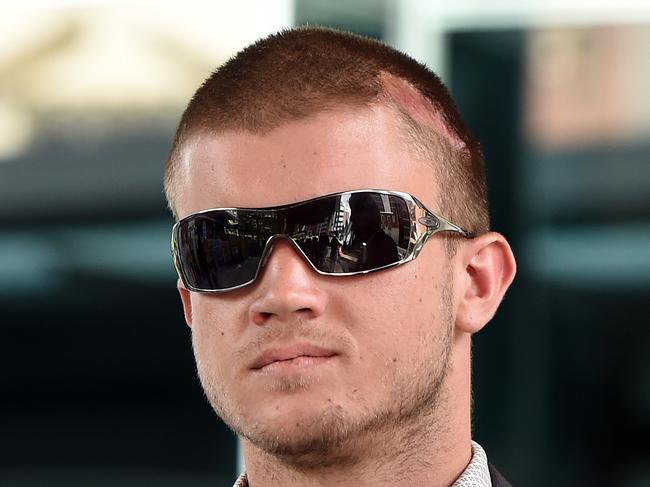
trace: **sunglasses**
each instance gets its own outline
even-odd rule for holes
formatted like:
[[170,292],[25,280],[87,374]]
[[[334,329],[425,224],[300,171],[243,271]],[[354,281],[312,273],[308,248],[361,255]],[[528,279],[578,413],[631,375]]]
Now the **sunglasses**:
[[332,276],[347,276],[368,273],[400,265],[415,259],[430,236],[439,232],[452,232],[471,239],[474,235],[432,212],[413,196],[406,193],[383,190],[357,190],[331,194],[300,202],[265,208],[221,208],[204,210],[190,215],[178,221],[172,229],[172,249],[176,270],[186,288],[191,291],[210,293],[226,292],[244,287],[255,281],[271,251],[272,245],[277,239],[287,239],[318,274]]

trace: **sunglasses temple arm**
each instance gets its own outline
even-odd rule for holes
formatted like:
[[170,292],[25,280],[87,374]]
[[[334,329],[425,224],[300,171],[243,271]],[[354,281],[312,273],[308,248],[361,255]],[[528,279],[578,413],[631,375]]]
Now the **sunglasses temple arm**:
[[450,232],[457,233],[461,235],[466,238],[473,238],[477,235],[475,233],[467,231],[460,227],[454,224],[442,217],[431,212],[427,209],[428,216],[438,221],[439,225],[437,229],[432,233],[443,232]]

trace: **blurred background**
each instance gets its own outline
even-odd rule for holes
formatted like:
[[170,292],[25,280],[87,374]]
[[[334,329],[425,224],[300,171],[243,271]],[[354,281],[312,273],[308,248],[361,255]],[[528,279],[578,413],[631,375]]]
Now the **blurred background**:
[[196,378],[188,330],[184,323],[169,248],[170,219],[162,193],[162,168],[179,116],[196,87],[219,64],[253,40],[281,28],[306,23],[333,26],[382,39],[432,67],[450,87],[468,124],[485,144],[494,228],[508,236],[520,263],[519,276],[493,322],[474,339],[475,436],[508,479],[519,486],[650,486],[650,356],[648,352],[650,283],[650,4],[644,0],[560,1],[294,0],[161,4],[150,2],[25,1],[18,6],[2,6],[0,33],[0,486],[231,485],[237,470],[237,441],[209,409]]

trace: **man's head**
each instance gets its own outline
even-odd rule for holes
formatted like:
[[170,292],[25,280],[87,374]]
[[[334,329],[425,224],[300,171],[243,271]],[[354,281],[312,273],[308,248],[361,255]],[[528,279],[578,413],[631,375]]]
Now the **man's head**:
[[323,29],[297,29],[259,41],[222,66],[199,88],[182,118],[166,168],[165,187],[171,207],[178,219],[207,208],[262,207],[292,203],[335,192],[375,188],[409,193],[452,222],[480,235],[473,239],[447,238],[456,245],[447,247],[441,233],[432,237],[414,262],[370,274],[341,277],[318,275],[287,240],[275,240],[256,281],[246,287],[220,294],[190,293],[179,280],[179,289],[192,337],[199,375],[208,398],[220,417],[243,439],[246,451],[269,454],[304,469],[358,462],[367,451],[389,438],[407,447],[418,436],[438,437],[441,449],[460,434],[469,435],[470,337],[492,317],[514,274],[514,261],[504,237],[488,231],[483,162],[477,144],[465,129],[451,99],[436,76],[407,57],[375,41]]
[[211,134],[234,130],[242,130],[263,134],[285,123],[342,107],[355,108],[386,105],[394,110],[407,146],[420,156],[430,160],[441,188],[438,207],[448,218],[471,231],[482,233],[489,229],[484,163],[478,142],[472,136],[463,122],[449,93],[434,73],[407,56],[377,41],[322,28],[301,28],[273,35],[246,48],[215,71],[195,93],[180,122],[165,169],[165,191],[172,211],[178,216],[176,201],[182,186],[182,153],[186,141],[199,134]]

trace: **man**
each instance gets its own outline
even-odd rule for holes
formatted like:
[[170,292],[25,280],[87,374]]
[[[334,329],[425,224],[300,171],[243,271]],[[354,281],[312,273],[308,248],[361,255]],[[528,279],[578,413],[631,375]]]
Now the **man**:
[[[460,486],[509,485],[488,463],[483,449],[471,440],[471,339],[493,316],[515,274],[515,261],[505,237],[489,231],[484,169],[479,147],[463,124],[448,93],[435,75],[405,55],[375,41],[326,29],[302,28],[275,34],[244,49],[212,74],[196,92],[181,120],[166,167],[165,190],[177,223],[173,229],[173,243],[180,295],[191,334],[199,377],[213,409],[241,439],[247,471],[235,485],[254,487],[332,485],[379,486]],[[333,250],[323,259],[317,243],[323,236]]]

